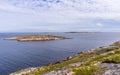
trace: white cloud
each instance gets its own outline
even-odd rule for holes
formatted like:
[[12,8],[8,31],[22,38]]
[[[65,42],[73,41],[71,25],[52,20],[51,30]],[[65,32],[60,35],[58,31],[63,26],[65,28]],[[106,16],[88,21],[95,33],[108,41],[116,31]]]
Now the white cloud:
[[[116,20],[120,21],[120,1],[118,0],[59,0],[59,2],[55,2],[58,0],[46,0],[46,2],[42,0],[0,0],[0,23],[2,23],[5,25],[9,25],[13,26],[14,25],[18,25],[18,27],[23,26],[25,29],[26,27],[27,26],[29,28],[27,25],[32,25],[34,26],[34,24],[39,24],[39,26],[38,27],[33,27],[34,29],[41,30],[59,30],[59,28],[57,26],[62,25],[67,25],[71,26],[80,25],[84,27],[83,25],[86,24],[85,26],[88,27],[92,25],[87,26],[86,22],[96,24],[97,27],[103,27],[104,25],[104,23],[97,21],[97,22],[93,20],[99,19],[112,20]],[[49,26],[49,28],[41,26],[41,25],[50,25],[48,24],[53,24],[57,27],[51,27]],[[5,15],[1,14],[1,11],[7,11],[3,14]],[[0,26],[0,27],[4,27],[2,26]],[[3,20],[4,17],[4,22]],[[88,22],[91,21],[93,22]],[[17,16],[16,14],[17,12]],[[9,23],[6,23],[7,22]],[[72,30],[72,27],[71,28]]]
[[[49,0],[45,1],[41,0],[33,0],[35,1],[31,0],[1,0],[0,3],[0,10],[4,10],[8,11],[21,13],[22,11],[22,13],[43,14],[43,13],[46,14],[50,15],[50,14],[54,12],[54,13],[58,13],[58,15],[67,15],[68,13],[68,16],[74,16],[75,14],[81,17],[85,15],[89,17],[100,17],[98,16],[105,17],[117,17],[119,15],[120,17],[120,10],[119,5],[120,7],[120,1],[118,0],[59,0],[60,1],[58,3],[55,1],[59,1],[57,0]],[[113,15],[110,15],[111,14]]]
[[101,23],[97,23],[96,26],[101,27],[103,27],[103,24]]
[[30,9],[17,7],[6,2],[2,1],[0,1],[0,10],[7,11],[7,12],[11,12],[22,13],[26,14],[27,13],[32,13],[36,12]]

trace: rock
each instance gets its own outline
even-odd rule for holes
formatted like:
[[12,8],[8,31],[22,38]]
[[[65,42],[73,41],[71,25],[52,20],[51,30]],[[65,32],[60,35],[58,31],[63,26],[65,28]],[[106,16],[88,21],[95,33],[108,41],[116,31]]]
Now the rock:
[[68,56],[67,59],[68,60],[72,59],[73,57],[72,56]]
[[106,70],[105,68],[104,70],[104,74],[102,75],[120,75],[120,64],[112,64],[108,63],[110,64],[106,63],[102,63],[103,66],[107,66]]
[[53,64],[58,64],[62,62],[63,61],[58,61]]
[[76,54],[81,54],[85,52],[79,52]]
[[47,67],[48,66],[53,65],[53,63],[48,63]]
[[10,75],[24,75],[28,74],[31,75],[31,72],[33,72],[37,70],[37,68],[36,68],[30,67],[32,68],[29,68],[19,71],[19,74],[18,72],[16,73],[17,72],[9,74]]

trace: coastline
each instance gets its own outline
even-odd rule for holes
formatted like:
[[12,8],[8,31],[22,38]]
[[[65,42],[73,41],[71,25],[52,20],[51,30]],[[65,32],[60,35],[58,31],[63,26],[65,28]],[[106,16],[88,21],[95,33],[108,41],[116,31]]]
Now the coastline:
[[[106,55],[113,52],[114,53],[113,51],[115,50],[119,50],[120,49],[120,45],[116,45],[116,43],[113,44],[111,45],[100,47],[96,49],[92,49],[87,51],[84,51],[84,52],[80,52],[72,56],[69,56],[66,59],[63,60],[61,60],[54,63],[51,63],[45,66],[40,66],[40,67],[31,67],[32,68],[23,69],[19,71],[10,74],[10,75],[18,75],[19,74],[19,75],[22,75],[22,74],[27,74],[27,75],[63,75],[68,72],[71,73],[70,75],[72,75],[74,73],[73,69],[70,68],[67,68],[67,67],[73,67],[75,68],[81,65],[81,64],[86,64],[86,61],[88,65],[88,61],[96,57],[96,56],[98,56],[98,55]],[[101,63],[102,61],[101,62],[98,62],[94,64],[98,64]],[[58,72],[62,72],[60,74],[58,74]],[[88,54],[88,57],[85,54]],[[93,54],[93,53],[96,53],[96,54]],[[81,58],[80,56],[82,56]],[[83,57],[84,55],[85,57]],[[80,58],[78,58],[79,56]],[[92,56],[91,53],[92,53]],[[98,54],[98,55],[95,55]],[[87,58],[86,58],[87,57]],[[53,74],[54,73],[54,74]],[[62,74],[63,73],[63,74]]]

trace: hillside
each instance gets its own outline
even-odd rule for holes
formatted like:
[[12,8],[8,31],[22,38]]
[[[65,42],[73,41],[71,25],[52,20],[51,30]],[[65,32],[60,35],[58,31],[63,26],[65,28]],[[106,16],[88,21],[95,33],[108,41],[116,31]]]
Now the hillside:
[[[77,53],[76,55],[67,57],[65,60],[60,61],[53,63],[50,64],[46,66],[38,67],[34,67],[30,68],[15,72],[16,73],[12,73],[9,75],[19,75],[17,74],[22,75],[109,75],[113,74],[111,75],[118,73],[116,74],[120,74],[120,69],[115,68],[117,67],[120,68],[120,45],[115,46],[116,44],[113,44],[110,46],[101,47],[96,49],[93,49],[89,51]],[[113,45],[114,45],[113,47],[112,45]]]

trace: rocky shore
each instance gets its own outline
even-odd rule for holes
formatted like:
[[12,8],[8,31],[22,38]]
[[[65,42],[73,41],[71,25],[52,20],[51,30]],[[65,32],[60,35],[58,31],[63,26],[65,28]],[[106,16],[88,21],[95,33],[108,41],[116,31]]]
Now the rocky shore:
[[33,68],[25,69],[20,71],[14,72],[16,73],[12,73],[9,75],[74,75],[72,74],[77,75],[120,75],[120,41],[116,42],[111,45],[102,47],[96,49],[92,49],[88,51],[84,52],[80,52],[72,56],[67,57],[65,60],[63,60],[53,63],[48,64],[50,65],[44,66]]
[[53,40],[57,40],[68,39],[66,38],[61,36],[47,35],[23,35],[25,36],[20,36],[9,38],[4,39],[6,40],[10,40],[23,41],[46,41]]

